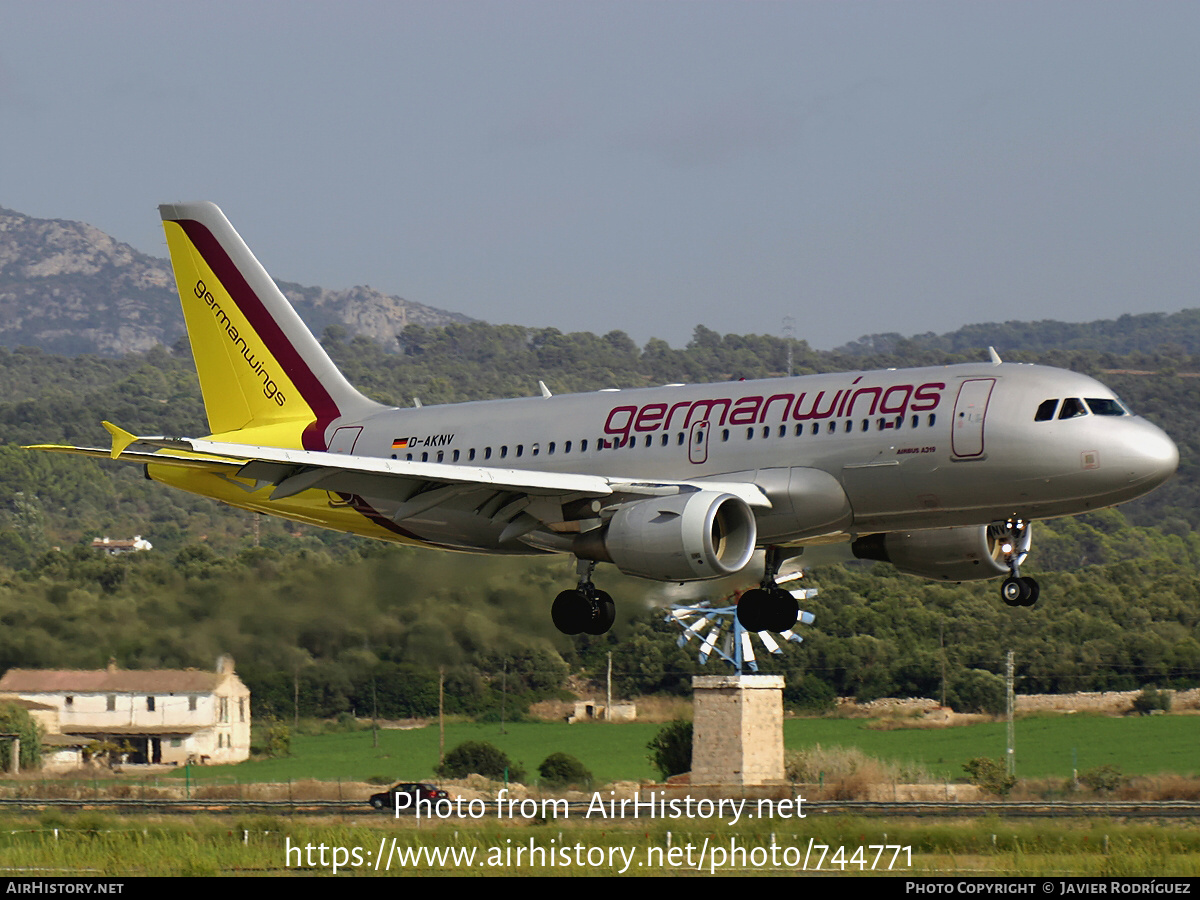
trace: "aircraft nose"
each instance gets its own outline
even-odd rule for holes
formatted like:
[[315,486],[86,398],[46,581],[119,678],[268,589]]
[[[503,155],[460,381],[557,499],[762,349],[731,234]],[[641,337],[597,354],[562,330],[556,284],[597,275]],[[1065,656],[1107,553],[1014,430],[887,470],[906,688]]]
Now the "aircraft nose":
[[1179,461],[1179,451],[1173,440],[1163,431],[1153,424],[1143,421],[1127,447],[1126,454],[1135,483],[1143,484],[1148,488],[1156,486],[1164,482],[1176,471]]

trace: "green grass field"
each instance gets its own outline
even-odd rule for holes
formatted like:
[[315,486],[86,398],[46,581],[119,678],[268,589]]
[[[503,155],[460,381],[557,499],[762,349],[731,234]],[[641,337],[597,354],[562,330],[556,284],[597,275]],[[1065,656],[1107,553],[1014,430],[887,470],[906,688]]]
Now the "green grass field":
[[[1081,772],[1109,763],[1128,775],[1200,774],[1200,716],[1168,716],[1116,718],[1077,715],[1018,719],[1016,726],[1017,772],[1022,778],[1069,777],[1074,763]],[[377,749],[369,731],[293,738],[292,758],[192,769],[192,778],[262,782],[301,780],[433,779],[438,757],[438,728],[433,725],[418,730],[381,730]],[[546,756],[557,750],[578,757],[600,782],[657,778],[657,773],[647,758],[646,744],[662,726],[648,723],[608,724],[517,723],[505,725],[459,723],[446,726],[446,750],[468,740],[490,741],[533,774]],[[788,719],[784,727],[786,749],[795,750],[811,744],[851,746],[882,760],[919,764],[937,778],[960,779],[965,761],[978,756],[1003,757],[1005,746],[1005,725],[999,722],[940,729],[874,729],[868,719]]]
[[188,875],[408,875],[768,875],[1027,877],[1075,876],[1193,878],[1200,864],[1200,832],[1192,825],[1072,819],[1020,823],[990,819],[950,823],[834,816],[785,822],[766,820],[731,825],[718,821],[605,822],[553,821],[542,824],[498,822],[420,822],[377,816],[348,817],[319,822],[262,816],[233,819],[198,816],[163,821],[160,817],[49,813],[40,818],[0,816],[0,875],[110,877]]

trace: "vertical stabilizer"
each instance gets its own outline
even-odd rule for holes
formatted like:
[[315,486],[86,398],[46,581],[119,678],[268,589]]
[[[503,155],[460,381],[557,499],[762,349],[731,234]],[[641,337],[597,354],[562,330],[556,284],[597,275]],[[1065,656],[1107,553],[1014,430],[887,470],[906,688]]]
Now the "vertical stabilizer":
[[160,209],[211,432],[237,442],[326,450],[324,435],[329,423],[343,416],[358,418],[384,408],[363,396],[348,383],[218,207],[210,202],[163,204]]

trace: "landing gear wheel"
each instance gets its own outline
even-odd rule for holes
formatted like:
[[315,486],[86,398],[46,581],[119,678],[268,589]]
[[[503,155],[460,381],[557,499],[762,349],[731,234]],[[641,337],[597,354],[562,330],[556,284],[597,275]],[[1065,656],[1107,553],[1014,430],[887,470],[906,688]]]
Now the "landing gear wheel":
[[1040,587],[1037,581],[1030,577],[1022,577],[1020,580],[1026,584],[1026,595],[1022,602],[1022,606],[1031,607],[1036,604],[1040,594]]
[[780,588],[754,588],[743,593],[738,601],[737,616],[743,628],[753,632],[770,631],[783,632],[795,625],[799,612],[798,604],[791,594]]
[[737,618],[742,627],[751,632],[758,632],[768,630],[770,615],[770,596],[766,590],[759,588],[754,588],[741,594],[737,604]]
[[561,632],[568,635],[578,635],[588,627],[592,619],[592,605],[581,590],[571,589],[559,593],[552,606],[551,614],[554,625]]
[[609,593],[596,589],[592,605],[591,616],[588,623],[583,629],[584,633],[592,635],[601,635],[607,633],[611,628],[615,620],[615,604]]
[[555,626],[562,633],[573,636],[583,633],[597,636],[607,633],[611,628],[615,619],[615,603],[608,593],[592,588],[588,585],[583,589],[566,590],[558,594],[552,606],[551,615]]
[[799,606],[795,598],[788,592],[781,588],[776,588],[770,592],[772,596],[772,620],[769,630],[776,632],[784,632],[795,626],[799,615]]
[[1001,585],[1001,596],[1005,603],[1011,607],[1026,606],[1032,606],[1036,601],[1040,592],[1038,584],[1034,579],[1026,577],[1008,577]]

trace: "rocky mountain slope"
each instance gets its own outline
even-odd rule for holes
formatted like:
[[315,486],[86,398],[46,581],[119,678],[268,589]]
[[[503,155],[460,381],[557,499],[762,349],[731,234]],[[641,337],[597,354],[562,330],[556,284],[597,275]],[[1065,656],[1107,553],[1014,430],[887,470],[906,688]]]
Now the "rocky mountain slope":
[[[157,344],[171,345],[184,335],[183,319],[169,262],[140,252],[87,224],[72,221],[37,219],[0,207],[0,347],[32,346],[63,354],[95,353],[109,356],[146,350]],[[362,286],[337,291],[280,282],[280,286],[318,336],[330,325],[342,325],[350,334],[367,336],[389,349],[397,349],[396,335],[408,324],[435,325],[472,321],[468,317],[415,303]]]

